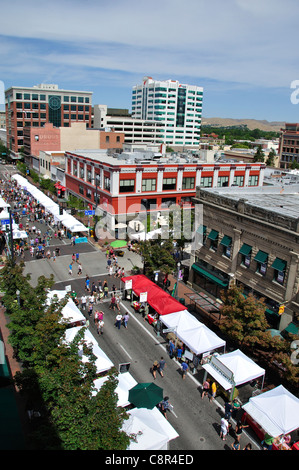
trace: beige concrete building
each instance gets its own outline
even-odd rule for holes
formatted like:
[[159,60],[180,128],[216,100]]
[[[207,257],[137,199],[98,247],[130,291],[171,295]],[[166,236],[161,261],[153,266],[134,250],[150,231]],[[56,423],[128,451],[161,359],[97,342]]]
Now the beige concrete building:
[[244,288],[245,295],[251,292],[258,298],[264,297],[267,307],[266,314],[271,327],[298,333],[299,302],[299,185],[286,186],[243,188],[239,187],[202,189],[198,187],[194,202],[203,206],[203,221],[199,229],[203,234],[203,245],[199,245],[191,255],[189,281],[194,289],[198,290],[203,288],[218,298],[222,289],[227,289],[233,283]]

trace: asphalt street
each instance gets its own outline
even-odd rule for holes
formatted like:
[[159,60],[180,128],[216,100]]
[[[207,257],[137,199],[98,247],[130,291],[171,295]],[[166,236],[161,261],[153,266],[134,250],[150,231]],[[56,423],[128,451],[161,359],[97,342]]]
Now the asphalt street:
[[[168,357],[165,340],[156,334],[154,328],[144,321],[143,317],[132,309],[129,301],[121,301],[121,313],[129,312],[130,317],[127,330],[122,326],[119,331],[115,326],[115,320],[116,312],[109,309],[110,300],[101,303],[101,308],[104,312],[104,335],[98,336],[92,317],[88,326],[101,347],[117,368],[122,363],[130,363],[130,372],[137,382],[153,382],[153,377],[150,370],[154,361],[159,359],[163,356],[166,360],[166,367],[163,379],[158,373],[155,383],[163,388],[164,395],[169,396],[171,403],[174,407],[173,413],[168,413],[168,420],[178,433],[179,437],[169,443],[169,449],[178,451],[215,450],[231,449],[231,445],[234,441],[233,435],[229,435],[226,441],[222,441],[219,435],[220,427],[220,421],[223,415],[223,402],[216,400],[210,403],[208,399],[201,400],[201,386],[200,375],[193,376],[189,372],[185,380],[182,379],[180,364],[175,360]],[[74,290],[80,298],[85,291],[85,279],[87,274],[92,282],[98,283],[98,279],[107,280],[110,291],[114,283],[117,290],[121,289],[122,284],[120,280],[108,275],[106,254],[90,243],[80,243],[72,246],[69,239],[56,240],[52,238],[50,244],[51,253],[58,245],[60,249],[60,255],[53,259],[36,259],[31,257],[29,251],[25,251],[25,263],[24,274],[30,273],[32,285],[36,285],[38,277],[42,275],[49,277],[52,273],[56,282],[52,289],[63,290],[67,286]],[[134,265],[141,265],[141,260],[138,254],[125,250],[125,256],[119,258],[119,265],[124,268],[127,274]],[[73,274],[69,274],[68,266],[72,260],[72,254],[78,252],[83,271],[78,277],[76,263],[74,263]],[[259,449],[259,444],[244,430],[241,439],[241,449],[250,441],[254,449]],[[35,222],[36,228],[41,227],[42,234],[48,227]]]

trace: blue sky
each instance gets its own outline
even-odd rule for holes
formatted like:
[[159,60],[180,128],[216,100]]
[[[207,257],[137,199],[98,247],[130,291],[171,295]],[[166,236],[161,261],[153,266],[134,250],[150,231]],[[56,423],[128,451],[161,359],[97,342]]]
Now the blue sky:
[[176,0],[154,0],[147,2],[140,0],[115,0],[111,2],[99,0],[53,0],[49,2],[12,0],[0,5],[1,24],[0,35],[0,95],[2,85],[5,89],[11,86],[31,86],[41,83],[56,83],[60,88],[93,91],[93,104],[105,104],[109,107],[131,108],[131,87],[142,82],[143,76],[149,75],[155,79],[176,79],[181,82],[204,87],[203,116],[208,117],[265,119],[269,121],[299,122],[299,104],[291,103],[291,83],[299,78],[299,25],[299,0],[188,0],[184,2]]

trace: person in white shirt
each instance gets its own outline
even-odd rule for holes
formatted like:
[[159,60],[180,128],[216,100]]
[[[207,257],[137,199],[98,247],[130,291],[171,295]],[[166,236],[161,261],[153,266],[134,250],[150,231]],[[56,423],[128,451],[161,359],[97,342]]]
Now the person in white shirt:
[[84,294],[81,298],[81,306],[82,310],[86,310],[86,306],[87,298]]

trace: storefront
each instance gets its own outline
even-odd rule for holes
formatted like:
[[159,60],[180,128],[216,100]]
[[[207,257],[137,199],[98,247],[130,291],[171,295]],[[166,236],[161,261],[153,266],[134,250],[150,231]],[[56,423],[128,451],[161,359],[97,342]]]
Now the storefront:
[[197,262],[192,265],[193,277],[193,287],[199,287],[203,289],[215,297],[219,298],[223,289],[227,289],[229,285],[229,276],[226,274],[205,263],[201,262]]

